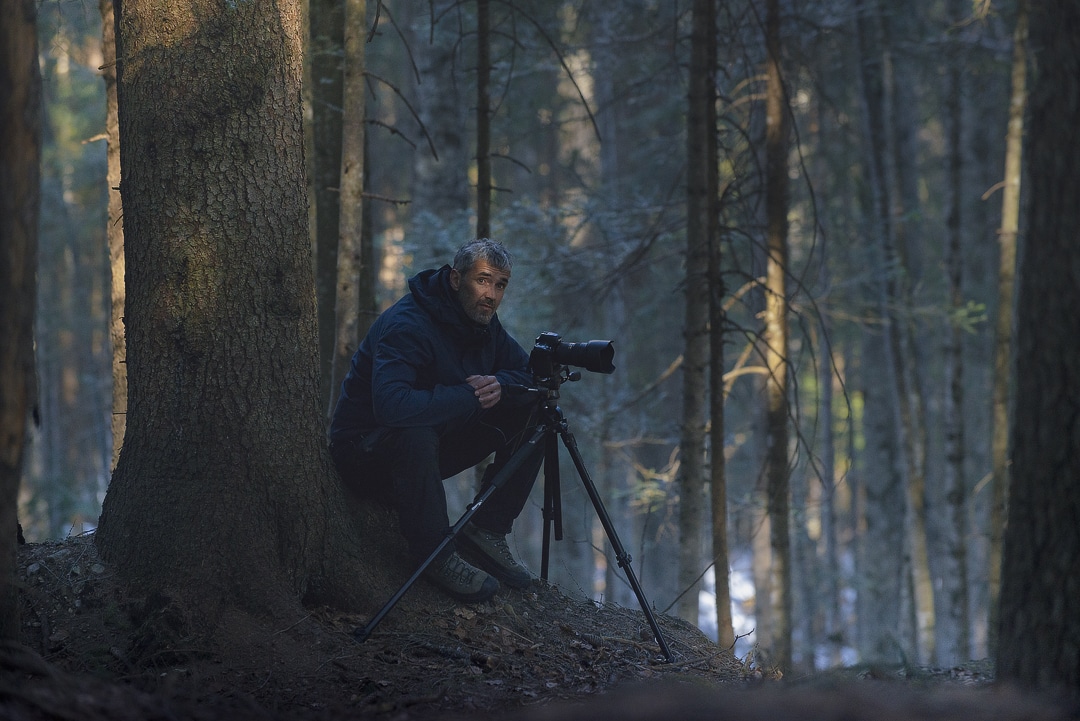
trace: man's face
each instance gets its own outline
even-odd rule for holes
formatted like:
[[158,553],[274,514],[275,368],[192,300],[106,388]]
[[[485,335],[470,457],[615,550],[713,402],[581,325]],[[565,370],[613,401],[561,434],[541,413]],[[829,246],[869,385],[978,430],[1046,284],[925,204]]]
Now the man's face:
[[468,317],[475,322],[484,325],[490,322],[501,302],[510,278],[510,271],[497,269],[481,259],[475,263],[464,275],[455,269],[451,269],[450,280],[452,288],[457,291],[458,297]]

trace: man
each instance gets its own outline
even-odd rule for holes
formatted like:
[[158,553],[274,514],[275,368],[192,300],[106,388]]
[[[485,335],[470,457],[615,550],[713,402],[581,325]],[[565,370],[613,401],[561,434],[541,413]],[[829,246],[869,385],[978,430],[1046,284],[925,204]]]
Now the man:
[[[355,353],[334,412],[330,433],[330,451],[344,484],[358,492],[387,500],[395,509],[411,556],[418,566],[447,535],[450,527],[442,481],[477,464],[494,452],[496,458],[486,470],[482,485],[489,483],[535,426],[536,402],[508,392],[507,386],[531,384],[528,353],[503,329],[496,313],[511,277],[512,258],[502,243],[485,238],[468,242],[459,249],[451,266],[422,271],[409,280],[409,292],[376,320]],[[425,571],[426,578],[460,601],[477,602],[491,598],[502,583],[520,589],[532,583],[532,575],[513,558],[505,539],[525,504],[542,461],[539,457],[521,467],[479,508],[455,540]]]

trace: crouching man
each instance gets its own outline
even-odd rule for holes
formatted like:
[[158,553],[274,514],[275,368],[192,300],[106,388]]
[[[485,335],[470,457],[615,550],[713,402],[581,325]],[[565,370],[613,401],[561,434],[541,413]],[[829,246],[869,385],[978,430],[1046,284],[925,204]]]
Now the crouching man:
[[[486,470],[481,486],[490,482],[522,442],[528,439],[536,422],[537,403],[523,394],[515,397],[504,389],[509,385],[530,385],[529,355],[502,327],[496,313],[511,278],[512,258],[504,246],[495,240],[477,239],[460,247],[451,265],[422,271],[409,280],[409,292],[377,318],[354,355],[330,424],[330,451],[343,483],[356,492],[387,501],[394,507],[412,559],[418,567],[447,535],[450,527],[443,481],[481,462],[494,452],[494,461]],[[526,502],[539,469],[540,458],[523,464],[476,512],[454,540],[426,570],[425,577],[453,597],[468,603],[491,599],[501,584],[520,589],[534,580],[511,552],[505,539]]]

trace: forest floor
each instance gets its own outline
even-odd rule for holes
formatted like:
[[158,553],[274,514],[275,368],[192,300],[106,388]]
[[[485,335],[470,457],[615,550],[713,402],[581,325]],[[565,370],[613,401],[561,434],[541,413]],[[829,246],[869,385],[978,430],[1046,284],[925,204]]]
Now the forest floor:
[[739,719],[1022,719],[1034,721],[1080,718],[1077,709],[995,687],[987,663],[949,669],[860,668],[793,681],[739,659],[719,648],[692,625],[664,615],[658,621],[674,660],[666,661],[642,612],[573,598],[541,582],[524,591],[505,590],[483,605],[460,605],[435,593],[419,593],[419,602],[400,603],[365,642],[358,643],[352,633],[369,619],[316,608],[301,622],[277,630],[238,628],[233,635],[248,642],[207,648],[174,633],[182,628],[166,605],[128,595],[98,556],[91,537],[19,546],[17,579],[20,587],[21,644],[0,645],[0,721],[210,720],[449,719],[716,719],[718,703]]

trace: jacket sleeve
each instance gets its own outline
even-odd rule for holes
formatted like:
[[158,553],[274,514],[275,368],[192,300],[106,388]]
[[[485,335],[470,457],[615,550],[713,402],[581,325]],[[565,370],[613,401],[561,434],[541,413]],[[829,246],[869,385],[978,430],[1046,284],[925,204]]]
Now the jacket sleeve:
[[[497,347],[496,371],[494,374],[502,386],[532,386],[532,375],[529,370],[529,356],[516,340],[500,327],[500,332]],[[517,398],[516,394],[504,394],[504,398]],[[526,396],[523,401],[530,400]]]
[[373,410],[377,424],[394,427],[410,427],[440,424],[466,418],[478,409],[479,403],[468,384],[448,385],[435,384],[430,388],[424,388],[419,369],[432,364],[432,346],[424,341],[418,330],[409,329],[384,336],[373,351],[372,384]]

